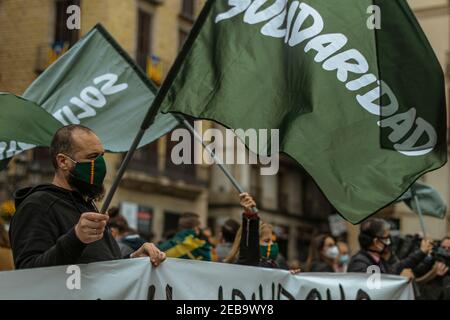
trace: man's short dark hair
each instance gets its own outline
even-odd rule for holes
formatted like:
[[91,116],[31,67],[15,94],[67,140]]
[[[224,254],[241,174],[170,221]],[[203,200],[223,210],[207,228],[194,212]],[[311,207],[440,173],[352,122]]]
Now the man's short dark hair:
[[223,239],[228,243],[233,243],[235,239],[238,230],[240,226],[240,225],[236,220],[232,219],[228,219],[223,225],[221,228],[221,231]]
[[358,238],[361,248],[367,250],[372,245],[373,239],[379,237],[383,237],[384,232],[389,229],[389,224],[385,220],[378,218],[371,218],[361,223],[360,228],[360,233]]
[[181,215],[179,220],[178,225],[179,230],[182,230],[193,229],[200,226],[201,224],[200,220],[199,215],[195,213],[188,212]]
[[57,155],[61,153],[71,156],[75,151],[75,147],[73,140],[73,131],[79,130],[90,133],[94,132],[90,129],[81,125],[69,125],[61,128],[57,130],[53,137],[50,147],[50,153],[52,161],[53,166],[56,170],[58,168],[56,158]]

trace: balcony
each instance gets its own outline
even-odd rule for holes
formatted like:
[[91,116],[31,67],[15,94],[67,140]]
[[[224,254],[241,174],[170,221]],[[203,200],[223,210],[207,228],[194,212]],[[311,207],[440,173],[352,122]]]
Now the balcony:
[[69,43],[64,43],[56,42],[52,45],[46,44],[42,45],[37,48],[37,51],[35,67],[35,73],[40,74],[44,71],[61,56],[68,51],[69,47]]
[[176,196],[188,199],[195,199],[207,186],[207,182],[199,178],[197,174],[197,169],[195,165],[190,165],[186,164],[178,165],[173,164],[170,159],[170,155],[171,145],[166,146],[166,153],[161,154],[161,150],[158,145],[164,146],[164,141],[160,140],[138,150],[131,161],[122,181],[122,186],[144,192],[150,192]]

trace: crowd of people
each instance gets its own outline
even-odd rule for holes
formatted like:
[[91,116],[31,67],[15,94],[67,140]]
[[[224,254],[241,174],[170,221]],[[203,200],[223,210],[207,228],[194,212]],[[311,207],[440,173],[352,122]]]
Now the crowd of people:
[[[292,273],[307,272],[349,272],[366,273],[375,267],[380,273],[404,276],[412,281],[417,299],[450,299],[450,276],[448,272],[448,266],[450,254],[450,238],[446,237],[440,241],[417,238],[416,245],[409,241],[391,237],[389,223],[383,219],[371,218],[362,223],[360,227],[359,242],[360,250],[351,257],[349,245],[342,240],[338,241],[329,234],[319,234],[312,238],[307,259],[301,266],[288,263],[280,252],[272,226],[268,223],[260,220],[259,215],[251,210],[256,204],[249,194],[241,194],[241,204],[244,210],[241,223],[230,218],[222,225],[217,239],[210,234],[210,230],[202,226],[198,215],[191,213],[183,214],[180,219],[178,233],[170,239],[156,244],[159,249],[164,251],[168,257],[248,265],[271,268],[290,269]],[[137,233],[129,228],[120,214],[112,218],[109,222],[113,231],[118,221],[124,221],[126,233],[117,233],[116,239],[121,247],[129,245],[129,237],[138,237]],[[136,250],[131,246],[128,251]]]
[[353,272],[366,273],[375,267],[380,273],[401,275],[413,282],[417,299],[450,299],[450,276],[448,271],[450,252],[450,237],[437,241],[415,237],[396,239],[391,237],[389,224],[383,219],[371,218],[361,223],[359,238],[360,250],[351,256],[348,244],[337,240],[329,234],[318,234],[311,240],[308,257],[304,264],[288,263],[280,252],[273,226],[266,221],[262,221],[255,209],[256,203],[248,193],[241,194],[239,200],[243,210],[241,222],[229,218],[222,226],[218,237],[214,237],[211,230],[202,225],[198,214],[187,212],[180,217],[177,232],[163,241],[150,243],[140,237],[138,233],[130,227],[118,208],[111,208],[107,214],[100,214],[93,201],[100,197],[103,191],[103,180],[106,174],[106,168],[103,156],[104,151],[99,139],[91,130],[81,126],[74,125],[60,128],[53,138],[50,150],[55,171],[53,183],[23,189],[16,192],[15,196],[17,212],[12,219],[8,236],[4,224],[0,219],[0,271],[71,264],[86,263],[147,256],[155,267],[161,264],[167,257],[238,264],[252,266],[290,270],[293,275],[303,272]]

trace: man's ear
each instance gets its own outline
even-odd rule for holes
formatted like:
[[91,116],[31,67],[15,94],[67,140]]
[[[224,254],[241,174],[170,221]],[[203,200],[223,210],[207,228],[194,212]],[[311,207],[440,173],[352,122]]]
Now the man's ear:
[[62,154],[58,154],[56,157],[56,161],[58,169],[60,169],[66,171],[70,170],[71,166],[70,161],[67,157]]

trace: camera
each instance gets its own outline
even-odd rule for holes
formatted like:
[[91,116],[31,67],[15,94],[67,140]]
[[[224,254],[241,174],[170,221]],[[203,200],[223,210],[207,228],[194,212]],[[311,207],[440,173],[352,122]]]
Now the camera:
[[450,267],[450,251],[446,250],[443,248],[439,246],[435,245],[433,248],[432,252],[432,256],[436,262],[437,261],[447,264],[445,265],[448,267]]

